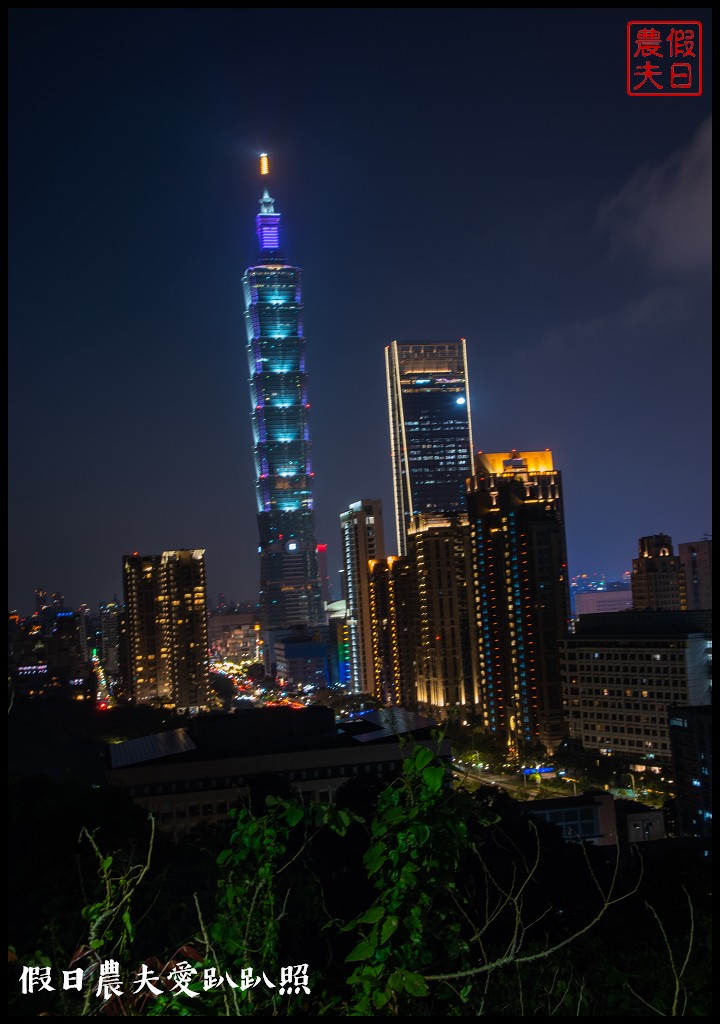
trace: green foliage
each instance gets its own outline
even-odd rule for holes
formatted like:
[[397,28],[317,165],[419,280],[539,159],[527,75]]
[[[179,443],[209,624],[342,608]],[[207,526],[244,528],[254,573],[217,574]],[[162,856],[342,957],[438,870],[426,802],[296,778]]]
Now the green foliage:
[[[94,979],[100,961],[111,956],[130,965],[144,964],[159,976],[184,963],[195,973],[189,987],[195,998],[164,984],[161,996],[121,996],[102,1003],[89,985],[83,998],[62,992],[45,1003],[65,1015],[180,1016],[575,1016],[702,1015],[709,1010],[709,982],[703,970],[708,961],[709,915],[698,911],[706,897],[705,882],[690,857],[677,873],[677,897],[670,899],[666,861],[659,857],[641,891],[638,857],[608,859],[606,851],[563,844],[555,830],[534,825],[513,801],[487,787],[474,795],[451,785],[450,770],[429,745],[405,745],[402,775],[380,788],[348,793],[355,810],[339,801],[329,806],[276,795],[236,810],[217,860],[212,897],[200,893],[197,847],[174,879],[186,878],[193,889],[182,891],[194,910],[194,923],[173,953],[146,945],[152,905],[142,902],[143,888],[150,883],[158,899],[162,877],[150,874],[154,840],[139,864],[117,850],[103,851],[97,833],[82,829],[81,848],[92,855],[97,884],[88,888],[83,914],[85,937],[70,960],[33,942],[17,963],[63,968],[80,963]],[[309,960],[310,993],[280,994],[278,986],[239,984],[248,967],[277,982],[284,967]],[[236,982],[206,989],[201,980],[206,969]]]
[[457,802],[465,799],[443,785],[447,771],[427,747],[417,746],[405,760],[404,776],[382,792],[370,831],[372,841],[363,861],[377,893],[373,905],[344,927],[358,934],[359,940],[346,958],[348,964],[358,964],[347,979],[351,989],[348,1005],[349,1015],[418,1012],[414,1002],[428,995],[428,985],[423,976],[440,955],[463,957],[468,950],[451,900],[457,888],[456,874],[468,837],[468,823],[456,810]]

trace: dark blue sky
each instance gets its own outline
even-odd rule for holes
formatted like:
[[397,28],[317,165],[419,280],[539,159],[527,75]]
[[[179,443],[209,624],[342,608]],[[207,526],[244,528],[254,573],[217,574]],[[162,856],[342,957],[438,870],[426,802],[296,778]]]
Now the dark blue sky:
[[[254,224],[260,193],[256,155],[269,152],[286,256],[303,271],[318,540],[328,542],[333,577],[340,565],[339,514],[364,496],[383,499],[390,554],[395,550],[383,348],[392,341],[468,339],[474,446],[487,451],[550,449],[563,476],[570,574],[598,571],[615,580],[630,567],[640,535],[668,532],[677,546],[711,531],[711,77],[711,14],[708,8],[458,9],[15,9],[9,11],[9,607],[30,612],[34,587],[63,592],[72,607],[122,594],[122,554],[205,547],[209,596],[255,597],[259,579],[241,277],[256,256]],[[647,98],[625,94],[626,22],[661,18],[700,19],[704,30],[703,95]]]

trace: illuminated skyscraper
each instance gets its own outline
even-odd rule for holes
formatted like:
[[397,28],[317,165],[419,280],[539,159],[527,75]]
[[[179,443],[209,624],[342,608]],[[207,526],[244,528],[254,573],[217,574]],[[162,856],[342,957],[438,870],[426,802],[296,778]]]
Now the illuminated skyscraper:
[[145,556],[135,553],[123,556],[123,579],[124,601],[127,614],[127,663],[125,667],[128,677],[125,681],[134,703],[170,701],[170,690],[166,664],[166,652],[162,651],[157,614],[157,600],[159,585],[159,555]]
[[466,513],[465,482],[473,473],[473,453],[465,340],[455,342],[394,342],[386,348],[386,373],[398,550],[404,557],[408,552],[407,536],[412,516],[420,514],[445,520]]
[[412,558],[391,557],[370,561],[370,604],[375,686],[375,694],[386,706],[393,705],[414,709],[417,701],[416,684],[416,666],[419,617],[415,563]]
[[205,553],[203,549],[164,551],[160,557],[159,572],[160,589],[158,607],[162,645],[166,652],[172,702],[178,710],[198,711],[207,705],[209,686],[209,664]]
[[380,499],[365,499],[354,503],[340,516],[344,572],[347,597],[347,618],[350,642],[350,682],[354,692],[374,693],[376,686],[374,671],[373,642],[370,609],[370,560],[385,559],[385,549],[382,506]]
[[209,682],[208,634],[204,550],[165,551],[161,555],[143,556],[136,553],[123,557],[124,595],[128,621],[128,667],[130,688],[135,703],[171,704],[181,711],[196,711],[207,705]]
[[101,635],[101,663],[111,678],[115,679],[119,669],[119,641],[120,631],[119,620],[120,610],[117,600],[100,605]]
[[470,623],[480,708],[486,728],[506,742],[511,753],[518,754],[538,741],[553,752],[565,734],[559,647],[567,636],[571,617],[561,476],[554,468],[551,451],[511,453],[478,454],[476,475],[469,482],[468,501],[475,610]]
[[446,520],[418,515],[413,518],[408,535],[410,556],[415,566],[417,585],[417,657],[416,676],[417,700],[445,718],[451,709],[464,710],[477,704],[477,686],[473,678],[472,659],[469,630],[468,581],[470,577],[470,534],[467,515],[450,517]]
[[672,539],[667,535],[653,535],[640,538],[638,544],[638,557],[632,560],[632,570],[631,583],[633,608],[637,610],[676,611],[687,611],[686,576],[681,559],[673,553]]
[[[246,271],[243,279],[255,469],[260,546],[260,616],[265,637],[266,667],[270,667],[275,638],[282,632],[300,626],[313,627],[326,624],[318,568],[312,490],[312,470],[300,268],[289,265],[280,250],[280,214],[275,211],[274,200],[265,187],[256,221],[259,252],[257,263]],[[261,175],[268,174],[267,156],[261,157]]]

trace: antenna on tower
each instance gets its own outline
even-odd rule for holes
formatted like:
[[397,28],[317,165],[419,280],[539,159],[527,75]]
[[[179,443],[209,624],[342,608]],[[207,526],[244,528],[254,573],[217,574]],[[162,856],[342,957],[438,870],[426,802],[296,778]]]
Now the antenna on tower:
[[269,159],[267,153],[261,153],[260,156],[260,174],[264,176],[269,174]]

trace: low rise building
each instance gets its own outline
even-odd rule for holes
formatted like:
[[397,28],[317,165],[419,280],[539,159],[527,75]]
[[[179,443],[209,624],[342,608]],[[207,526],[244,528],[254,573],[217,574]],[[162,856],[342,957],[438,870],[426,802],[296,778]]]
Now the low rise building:
[[290,786],[301,799],[331,802],[341,784],[356,776],[401,774],[404,757],[411,756],[415,744],[400,741],[410,739],[434,751],[450,768],[450,741],[433,739],[436,722],[399,708],[368,712],[348,722],[337,722],[332,709],[314,705],[301,710],[281,707],[254,709],[221,716],[205,715],[189,721],[186,727],[108,746],[108,780],[151,812],[161,829],[177,838],[201,822],[225,822],[231,808],[249,797],[252,785],[271,776]]
[[559,827],[565,841],[587,843],[598,846],[614,846],[665,839],[664,815],[662,811],[631,800],[616,800],[610,793],[601,791],[590,791],[578,796],[535,800],[527,804],[527,814]]

